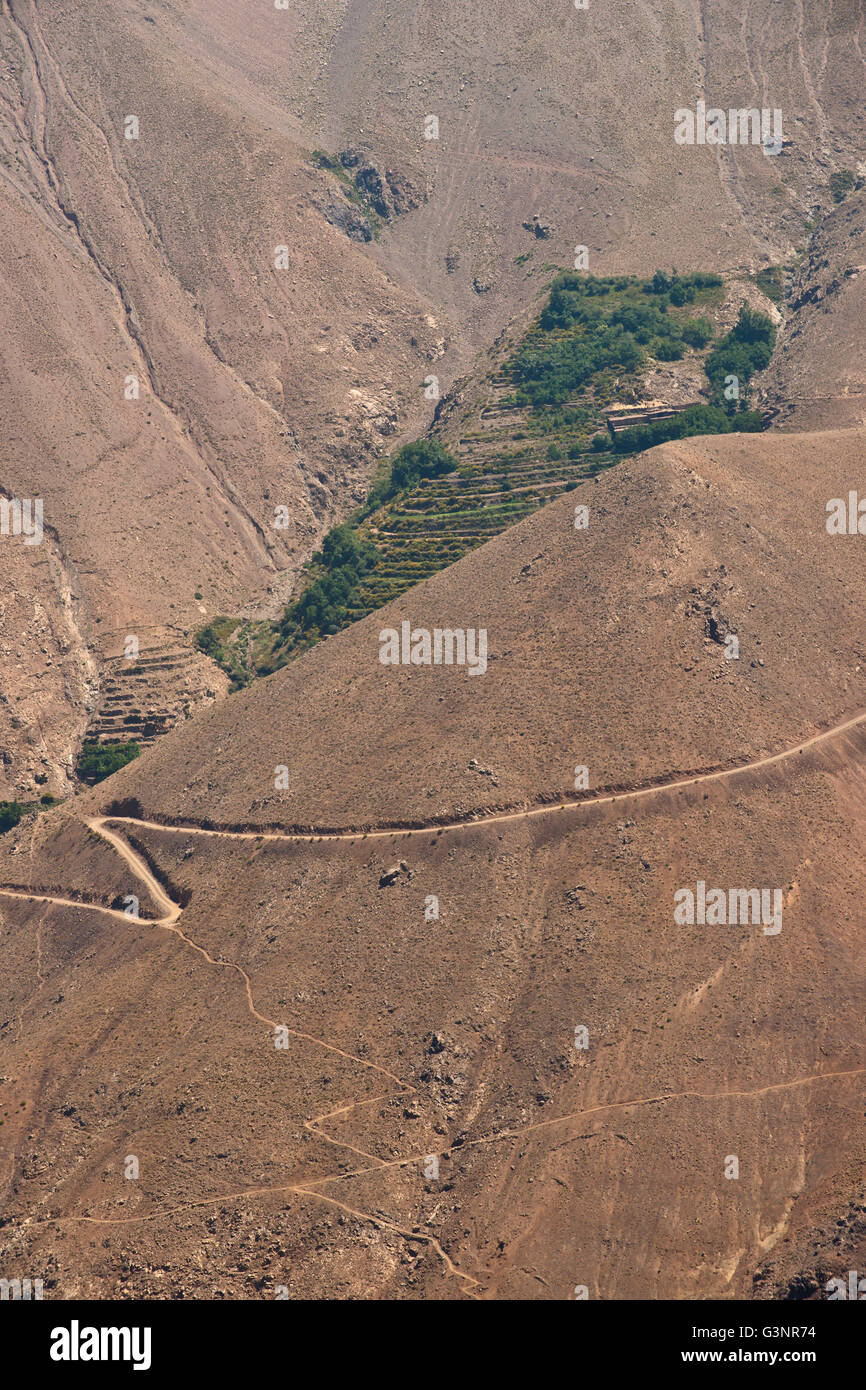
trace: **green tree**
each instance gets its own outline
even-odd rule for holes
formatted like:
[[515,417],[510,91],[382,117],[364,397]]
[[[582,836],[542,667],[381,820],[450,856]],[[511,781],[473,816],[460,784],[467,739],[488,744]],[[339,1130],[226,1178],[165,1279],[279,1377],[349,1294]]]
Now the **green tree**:
[[0,802],[0,833],[4,833],[18,825],[24,813],[25,808],[15,800],[11,802]]

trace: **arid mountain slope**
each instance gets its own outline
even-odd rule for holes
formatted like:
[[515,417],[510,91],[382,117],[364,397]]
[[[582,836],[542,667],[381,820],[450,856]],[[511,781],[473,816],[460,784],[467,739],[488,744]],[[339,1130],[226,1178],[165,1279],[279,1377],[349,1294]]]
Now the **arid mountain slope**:
[[[276,611],[326,526],[358,501],[378,455],[401,431],[427,423],[432,408],[421,387],[432,370],[445,388],[515,315],[528,311],[554,266],[568,265],[585,244],[593,271],[752,267],[786,258],[806,240],[806,221],[827,206],[830,173],[856,167],[862,148],[862,4],[754,1],[744,17],[716,0],[615,0],[580,11],[568,6],[327,0],[283,10],[267,4],[147,0],[138,6],[7,0],[0,7],[0,245],[3,261],[0,421],[8,444],[0,484],[6,496],[43,497],[64,575],[53,582],[51,631],[65,627],[64,592],[76,593],[73,654],[58,640],[40,643],[51,662],[99,672],[131,633],[157,654],[191,640],[191,628],[216,612]],[[75,680],[43,701],[41,715],[56,731],[37,757],[5,717],[1,729],[9,757],[0,796],[69,791],[69,766],[92,713]],[[788,143],[776,159],[757,146],[685,146],[674,143],[674,111],[699,102],[781,109]],[[333,156],[351,146],[410,197],[365,245],[346,183],[312,161],[316,146]],[[190,693],[193,708],[220,693],[204,674]],[[22,695],[23,682],[4,677],[6,703]],[[438,139],[425,139],[427,117],[438,118]],[[274,269],[277,247],[286,247],[286,269]]]
[[[825,484],[843,496],[863,445],[859,431],[818,436],[736,436],[664,446],[589,485],[590,529],[574,532],[575,491],[410,594],[412,623],[488,626],[489,670],[381,667],[377,629],[401,616],[386,610],[177,731],[96,792],[3,837],[0,879],[35,898],[1,896],[6,1190],[1,1267],[45,1272],[53,1295],[273,1297],[282,1285],[294,1296],[567,1298],[584,1285],[592,1298],[752,1296],[778,1271],[806,1267],[818,1232],[850,1211],[863,1161],[863,957],[855,905],[862,894],[864,697],[852,610],[863,579],[858,539],[825,532]],[[466,824],[406,833],[242,837],[97,819],[81,843],[69,816],[91,817],[112,800],[117,814],[228,822],[359,826],[459,817]],[[674,919],[675,893],[700,884],[779,892],[779,919],[706,926]],[[43,899],[77,899],[96,878],[105,904],[147,882],[106,835],[130,844],[178,906],[158,923],[144,893],[139,921]],[[565,805],[575,762],[589,764],[592,788],[610,781],[657,784],[648,794]],[[476,821],[481,808],[525,801],[531,814]],[[673,770],[729,767],[686,786],[665,786]],[[290,790],[280,804],[271,788],[275,762],[291,766]],[[725,661],[723,630],[740,635],[739,661]]]
[[[534,262],[571,263],[575,244],[587,245],[596,274],[614,270],[646,273],[662,262],[684,270],[783,260],[803,241],[803,221],[823,201],[832,169],[855,166],[863,151],[863,5],[849,2],[755,0],[745,11],[717,0],[615,1],[578,10],[570,4],[473,4],[452,0],[434,6],[356,0],[328,12],[334,26],[301,112],[321,127],[331,147],[370,140],[387,160],[406,164],[414,153],[432,188],[429,203],[396,226],[393,241],[409,274],[420,273],[457,320],[480,326],[486,337],[538,283],[514,259],[534,248]],[[702,101],[721,109],[758,107],[781,111],[785,145],[779,158],[766,157],[758,146],[681,146],[673,141],[674,112]],[[536,243],[523,224],[536,213],[553,228],[550,240]],[[439,140],[422,139],[427,114],[439,115]]]
[[791,316],[781,345],[764,376],[768,401],[779,411],[773,425],[790,429],[830,429],[866,422],[866,345],[862,329],[866,307],[866,194],[853,192],[826,220],[810,242],[809,254],[798,265],[791,291]]
[[[400,285],[320,215],[330,178],[312,167],[293,127],[254,107],[163,43],[155,26],[110,6],[50,8],[13,0],[0,10],[3,61],[0,91],[0,253],[3,259],[0,414],[6,446],[0,487],[6,496],[44,499],[45,522],[57,541],[63,577],[54,582],[52,625],[61,626],[64,587],[75,593],[76,661],[96,668],[133,634],[144,648],[175,645],[209,614],[260,601],[273,610],[334,513],[359,496],[382,445],[422,396],[416,385],[442,350],[441,334],[425,300]],[[45,711],[65,736],[65,747],[46,758],[51,792],[66,791],[64,766],[87,721],[71,694]],[[15,760],[0,796],[33,787],[18,735],[3,730]],[[23,686],[7,674],[7,699],[20,697]],[[130,117],[138,120],[138,139],[125,139]],[[3,536],[4,552],[22,543]],[[59,663],[59,643],[47,652]]]
[[[827,532],[827,502],[858,492],[864,444],[859,326],[862,201],[854,192],[821,226],[798,275],[792,330],[762,385],[786,429],[670,443],[587,482],[245,693],[213,702],[111,780],[0,837],[0,1277],[42,1277],[48,1297],[574,1298],[781,1297],[845,1272],[860,1248],[866,1060],[862,932],[866,662],[862,636],[863,536]],[[217,0],[149,0],[138,8],[0,0],[0,357],[4,495],[45,498],[44,543],[5,535],[0,728],[6,786],[65,790],[73,750],[127,635],[163,653],[216,611],[277,610],[300,561],[360,494],[382,448],[424,417],[423,378],[467,373],[498,331],[528,314],[550,271],[588,244],[592,271],[756,267],[791,257],[828,206],[830,173],[856,168],[862,148],[863,4],[754,1],[744,14],[714,0],[564,6],[313,0],[303,11]],[[785,152],[676,145],[672,112],[699,101],[783,109]],[[332,155],[352,146],[424,199],[362,242],[346,179],[312,159],[316,146]],[[486,668],[381,663],[381,633],[483,629]],[[737,921],[689,920],[676,903],[719,887]],[[177,696],[193,709],[223,693],[204,672]]]
[[[866,705],[866,653],[857,614],[866,560],[856,537],[827,535],[826,501],[857,485],[862,434],[845,431],[821,435],[737,435],[665,445],[585,483],[451,567],[248,691],[230,698],[111,781],[104,799],[133,796],[146,814],[231,824],[341,826],[430,823],[483,810],[561,798],[573,791],[575,764],[588,766],[591,787],[636,785],[682,769],[700,769],[760,756]],[[486,629],[489,665],[483,675],[458,666],[381,665],[379,633],[408,621],[414,629]],[[589,529],[575,530],[575,507],[589,506]],[[725,634],[739,638],[739,660],[726,659]],[[288,767],[288,789],[274,790],[275,768]]]

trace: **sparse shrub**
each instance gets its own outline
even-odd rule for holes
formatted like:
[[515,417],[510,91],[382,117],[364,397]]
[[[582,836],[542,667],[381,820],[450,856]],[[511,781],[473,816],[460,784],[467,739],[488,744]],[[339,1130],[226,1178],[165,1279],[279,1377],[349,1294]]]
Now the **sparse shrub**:
[[213,624],[208,624],[196,632],[194,636],[195,645],[205,654],[215,659],[220,645]]
[[709,343],[713,335],[713,330],[710,321],[704,317],[686,320],[681,326],[680,335],[687,344],[697,349],[702,349]]
[[834,202],[839,203],[843,201],[853,189],[860,189],[863,185],[863,180],[857,178],[851,170],[842,170],[832,173],[829,180],[829,188]]
[[784,298],[784,267],[779,264],[765,267],[758,271],[754,278],[756,284],[763,293],[776,304],[780,304]]
[[673,361],[681,359],[684,355],[684,347],[683,343],[670,338],[656,340],[652,350],[655,357],[661,361]]

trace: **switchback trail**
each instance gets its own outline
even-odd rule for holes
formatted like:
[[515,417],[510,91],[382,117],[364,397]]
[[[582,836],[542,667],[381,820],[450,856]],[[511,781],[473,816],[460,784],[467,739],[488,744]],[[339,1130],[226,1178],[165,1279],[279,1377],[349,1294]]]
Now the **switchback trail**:
[[[358,1210],[317,1189],[380,1172],[424,1164],[431,1156],[430,1151],[386,1160],[329,1135],[321,1127],[324,1121],[417,1089],[383,1067],[348,1052],[338,1046],[270,1019],[256,1009],[250,976],[238,963],[214,957],[178,927],[183,908],[171,899],[143,857],[108,825],[130,825],[161,832],[258,841],[350,841],[432,833],[501,823],[576,810],[582,807],[648,798],[682,788],[729,779],[738,774],[779,764],[866,722],[866,712],[861,712],[780,752],[715,771],[650,784],[643,787],[428,826],[390,827],[365,832],[357,830],[289,832],[216,830],[194,825],[169,825],[129,816],[84,817],[84,825],[113,848],[144,887],[163,916],[149,919],[134,918],[115,908],[17,889],[0,888],[0,896],[100,912],[129,926],[132,922],[169,931],[213,967],[231,970],[242,979],[250,1016],[270,1030],[284,1029],[289,1035],[314,1044],[380,1075],[397,1087],[360,1101],[350,1101],[303,1123],[313,1136],[368,1161],[368,1165],[287,1184],[220,1193],[142,1215],[118,1218],[75,1215],[39,1219],[38,1224],[83,1223],[101,1225],[125,1225],[158,1220],[199,1207],[289,1193],[323,1201],[353,1216],[412,1241],[426,1243],[442,1260],[448,1273],[461,1279],[474,1292],[481,1291],[481,1282],[460,1269],[434,1236],[403,1227],[382,1215]],[[815,1073],[751,1089],[727,1089],[714,1092],[691,1090],[605,1102],[516,1128],[512,1128],[442,1148],[436,1157],[450,1156],[463,1150],[511,1140],[593,1115],[690,1099],[711,1102],[718,1099],[751,1099],[832,1080],[866,1075],[866,1067],[833,1072]]]

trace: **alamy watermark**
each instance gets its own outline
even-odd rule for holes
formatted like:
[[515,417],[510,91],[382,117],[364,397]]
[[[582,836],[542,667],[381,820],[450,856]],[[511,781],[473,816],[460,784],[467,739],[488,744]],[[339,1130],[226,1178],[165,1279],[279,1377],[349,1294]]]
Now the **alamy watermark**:
[[39,545],[43,538],[43,498],[24,499],[0,497],[0,536],[24,536],[24,545]]
[[727,890],[720,888],[707,889],[705,881],[697,881],[695,892],[690,888],[680,888],[674,892],[674,922],[678,925],[763,925],[763,933],[768,936],[781,933],[783,893],[781,888],[731,888]]
[[385,665],[453,665],[466,666],[470,676],[482,674],[487,670],[487,629],[434,628],[432,632],[425,628],[413,629],[410,621],[403,621],[399,632],[393,628],[381,629],[379,636],[379,661]]
[[17,1300],[29,1301],[34,1300],[39,1301],[43,1300],[43,1281],[40,1277],[34,1280],[30,1278],[16,1278],[12,1279],[0,1278],[0,1301]]
[[825,1286],[828,1300],[833,1301],[843,1300],[860,1301],[866,1301],[866,1279],[859,1276],[857,1271],[851,1270],[848,1274],[847,1281],[841,1277],[835,1277],[828,1280]]
[[680,107],[674,114],[675,127],[674,138],[676,143],[684,145],[761,145],[766,155],[779,155],[783,147],[782,111],[777,108],[731,108],[727,110],[712,107],[708,109],[705,100],[698,100],[695,110]]
[[147,1370],[151,1367],[152,1347],[152,1331],[151,1327],[81,1326],[77,1319],[73,1319],[68,1327],[58,1326],[51,1331],[50,1360],[57,1362],[131,1362],[134,1370]]
[[856,490],[850,490],[846,498],[832,498],[826,502],[826,519],[825,524],[827,533],[831,535],[866,535],[866,497],[860,499]]

